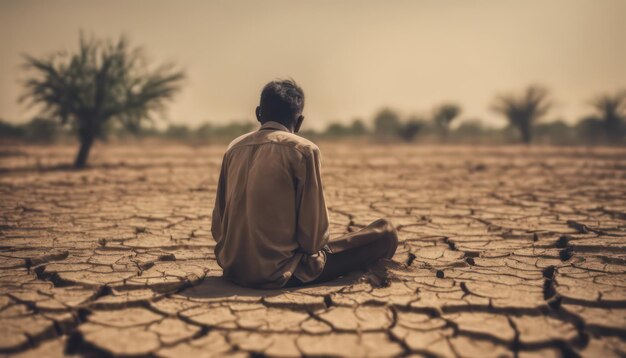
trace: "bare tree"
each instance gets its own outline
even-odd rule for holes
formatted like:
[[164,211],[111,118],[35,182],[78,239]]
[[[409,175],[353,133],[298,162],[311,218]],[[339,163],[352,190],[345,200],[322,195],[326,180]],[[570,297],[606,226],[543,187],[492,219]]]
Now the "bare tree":
[[624,123],[626,120],[626,91],[621,91],[612,95],[610,94],[604,94],[597,97],[592,101],[592,105],[598,113],[598,118],[602,123],[606,134],[606,138],[612,143],[620,143],[624,135]]
[[81,33],[78,52],[72,54],[58,53],[51,56],[39,58],[25,55],[25,67],[29,72],[30,77],[25,81],[25,92],[19,101],[41,107],[43,114],[59,119],[62,124],[69,123],[76,128],[80,142],[80,147],[74,163],[76,168],[83,168],[86,164],[91,146],[96,138],[102,134],[102,125],[112,119],[119,120],[122,125],[131,130],[137,130],[143,120],[152,119],[153,114],[162,110],[165,104],[180,88],[181,81],[184,77],[183,72],[175,69],[171,63],[153,68],[148,65],[143,50],[137,47],[131,48],[123,35],[118,41],[86,39]]
[[379,137],[384,138],[390,138],[396,135],[398,131],[401,127],[401,123],[400,118],[398,114],[392,110],[388,108],[384,108],[377,113],[374,119],[374,134]]
[[532,135],[532,127],[534,123],[548,112],[551,106],[548,90],[540,86],[530,86],[520,95],[502,95],[497,97],[492,107],[493,110],[507,118],[511,126],[515,127],[520,133],[522,141],[527,144],[531,143]]
[[448,103],[440,106],[435,109],[434,113],[433,120],[437,128],[440,132],[441,137],[445,141],[448,135],[451,122],[461,113],[461,108],[457,105],[452,103]]
[[412,142],[417,136],[424,126],[424,122],[420,117],[413,116],[406,121],[406,123],[402,124],[398,130],[396,134],[406,142]]

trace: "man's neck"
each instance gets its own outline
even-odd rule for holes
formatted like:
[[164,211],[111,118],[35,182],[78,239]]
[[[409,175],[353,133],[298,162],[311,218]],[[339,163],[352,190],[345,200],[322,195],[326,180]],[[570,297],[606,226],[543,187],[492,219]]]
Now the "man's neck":
[[288,126],[280,122],[276,121],[267,121],[262,124],[262,129],[265,128],[270,128],[275,129],[289,131],[287,132],[294,133],[295,129],[293,125]]

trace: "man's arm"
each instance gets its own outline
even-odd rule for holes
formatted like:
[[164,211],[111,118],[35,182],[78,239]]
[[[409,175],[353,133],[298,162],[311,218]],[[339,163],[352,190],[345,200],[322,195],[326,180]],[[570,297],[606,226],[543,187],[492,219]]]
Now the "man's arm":
[[212,215],[212,219],[211,232],[213,237],[216,242],[220,242],[222,231],[221,233],[221,228],[223,213],[225,206],[225,195],[226,187],[225,178],[226,174],[225,169],[226,156],[224,156],[221,167],[216,193],[215,203]]
[[329,237],[328,228],[328,214],[325,202],[321,178],[321,172],[320,153],[317,148],[313,148],[304,158],[300,166],[297,191],[298,208],[297,217],[296,237],[302,251],[308,254],[312,255],[320,251],[327,242]]

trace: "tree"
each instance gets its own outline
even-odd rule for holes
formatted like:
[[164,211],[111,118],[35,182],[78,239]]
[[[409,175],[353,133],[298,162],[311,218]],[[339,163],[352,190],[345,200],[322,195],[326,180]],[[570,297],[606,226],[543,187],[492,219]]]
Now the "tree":
[[385,108],[379,112],[375,117],[374,122],[374,130],[376,135],[380,137],[391,137],[396,135],[401,127],[399,116],[393,111],[387,108]]
[[57,124],[54,120],[36,117],[24,125],[25,137],[28,141],[38,143],[51,143],[58,137],[59,133],[59,129]]
[[486,131],[483,124],[480,120],[473,119],[471,120],[465,121],[459,125],[454,132],[454,135],[460,139],[473,138],[473,139],[481,137]]
[[592,105],[598,113],[598,118],[603,124],[607,139],[612,143],[619,143],[622,139],[624,135],[624,124],[626,116],[626,91],[622,91],[613,95],[607,94],[601,95],[597,97],[592,101]]
[[368,131],[365,125],[362,120],[358,119],[354,119],[350,127],[350,131],[352,135],[359,136],[365,135]]
[[433,119],[435,124],[438,129],[443,140],[447,139],[451,122],[461,113],[461,107],[455,104],[449,103],[440,106],[435,109]]
[[588,144],[597,144],[602,142],[605,138],[605,132],[604,123],[599,119],[594,116],[588,116],[579,121],[576,125],[575,130],[578,137]]
[[25,55],[25,67],[31,75],[25,83],[26,91],[20,100],[42,107],[42,112],[55,119],[59,119],[62,124],[69,123],[76,129],[80,142],[80,147],[74,164],[76,168],[83,168],[86,164],[91,146],[96,138],[101,135],[104,123],[112,119],[118,120],[124,127],[137,132],[143,120],[152,119],[153,114],[162,110],[165,104],[179,90],[184,74],[174,68],[172,64],[165,64],[154,68],[148,65],[142,48],[131,48],[126,38],[122,36],[117,42],[91,39],[86,39],[81,33],[78,52],[72,54],[62,53],[40,58]]
[[341,123],[337,122],[332,122],[328,125],[323,134],[327,137],[331,138],[354,137],[361,136],[367,133],[367,129],[361,120],[356,119],[349,125],[345,125]]
[[24,135],[25,130],[24,130],[23,126],[13,124],[0,118],[0,138],[22,138]]
[[424,121],[417,117],[412,117],[407,120],[400,128],[396,134],[406,142],[412,142],[420,131],[424,126]]
[[548,98],[549,96],[547,89],[539,86],[529,86],[521,96],[509,95],[502,95],[497,97],[492,107],[494,111],[506,117],[512,127],[516,128],[520,133],[522,141],[527,144],[531,143],[532,127],[534,123],[548,112],[551,106]]
[[170,124],[167,128],[164,133],[164,136],[169,139],[180,140],[188,140],[190,136],[191,130],[186,125],[182,125]]
[[324,132],[324,135],[331,138],[336,138],[348,136],[350,133],[349,128],[342,124],[338,122],[331,122],[327,127]]
[[533,137],[540,143],[561,145],[574,143],[575,130],[562,120],[556,120],[551,122],[541,123],[535,126],[533,130]]
[[211,141],[214,129],[212,125],[210,123],[206,122],[197,127],[195,131],[195,137],[198,141],[206,143]]

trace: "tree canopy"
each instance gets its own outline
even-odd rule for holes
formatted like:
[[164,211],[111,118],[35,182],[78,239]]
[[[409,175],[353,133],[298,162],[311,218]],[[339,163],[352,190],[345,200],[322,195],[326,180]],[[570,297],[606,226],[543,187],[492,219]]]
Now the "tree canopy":
[[497,97],[492,107],[495,112],[499,113],[507,118],[511,126],[519,130],[523,142],[528,144],[531,140],[532,134],[532,124],[547,113],[551,107],[548,90],[543,87],[534,85],[528,87],[521,95],[502,95]]
[[154,67],[150,66],[142,48],[130,46],[129,42],[123,35],[118,41],[89,39],[81,34],[78,51],[74,53],[62,52],[41,58],[26,55],[24,66],[30,75],[25,82],[25,92],[20,100],[31,106],[40,106],[43,115],[60,120],[63,124],[68,123],[76,129],[81,143],[81,147],[75,161],[75,167],[85,167],[90,148],[95,138],[101,135],[102,125],[110,119],[119,120],[128,130],[135,131],[140,127],[142,121],[152,119],[179,90],[185,74],[169,63]]

